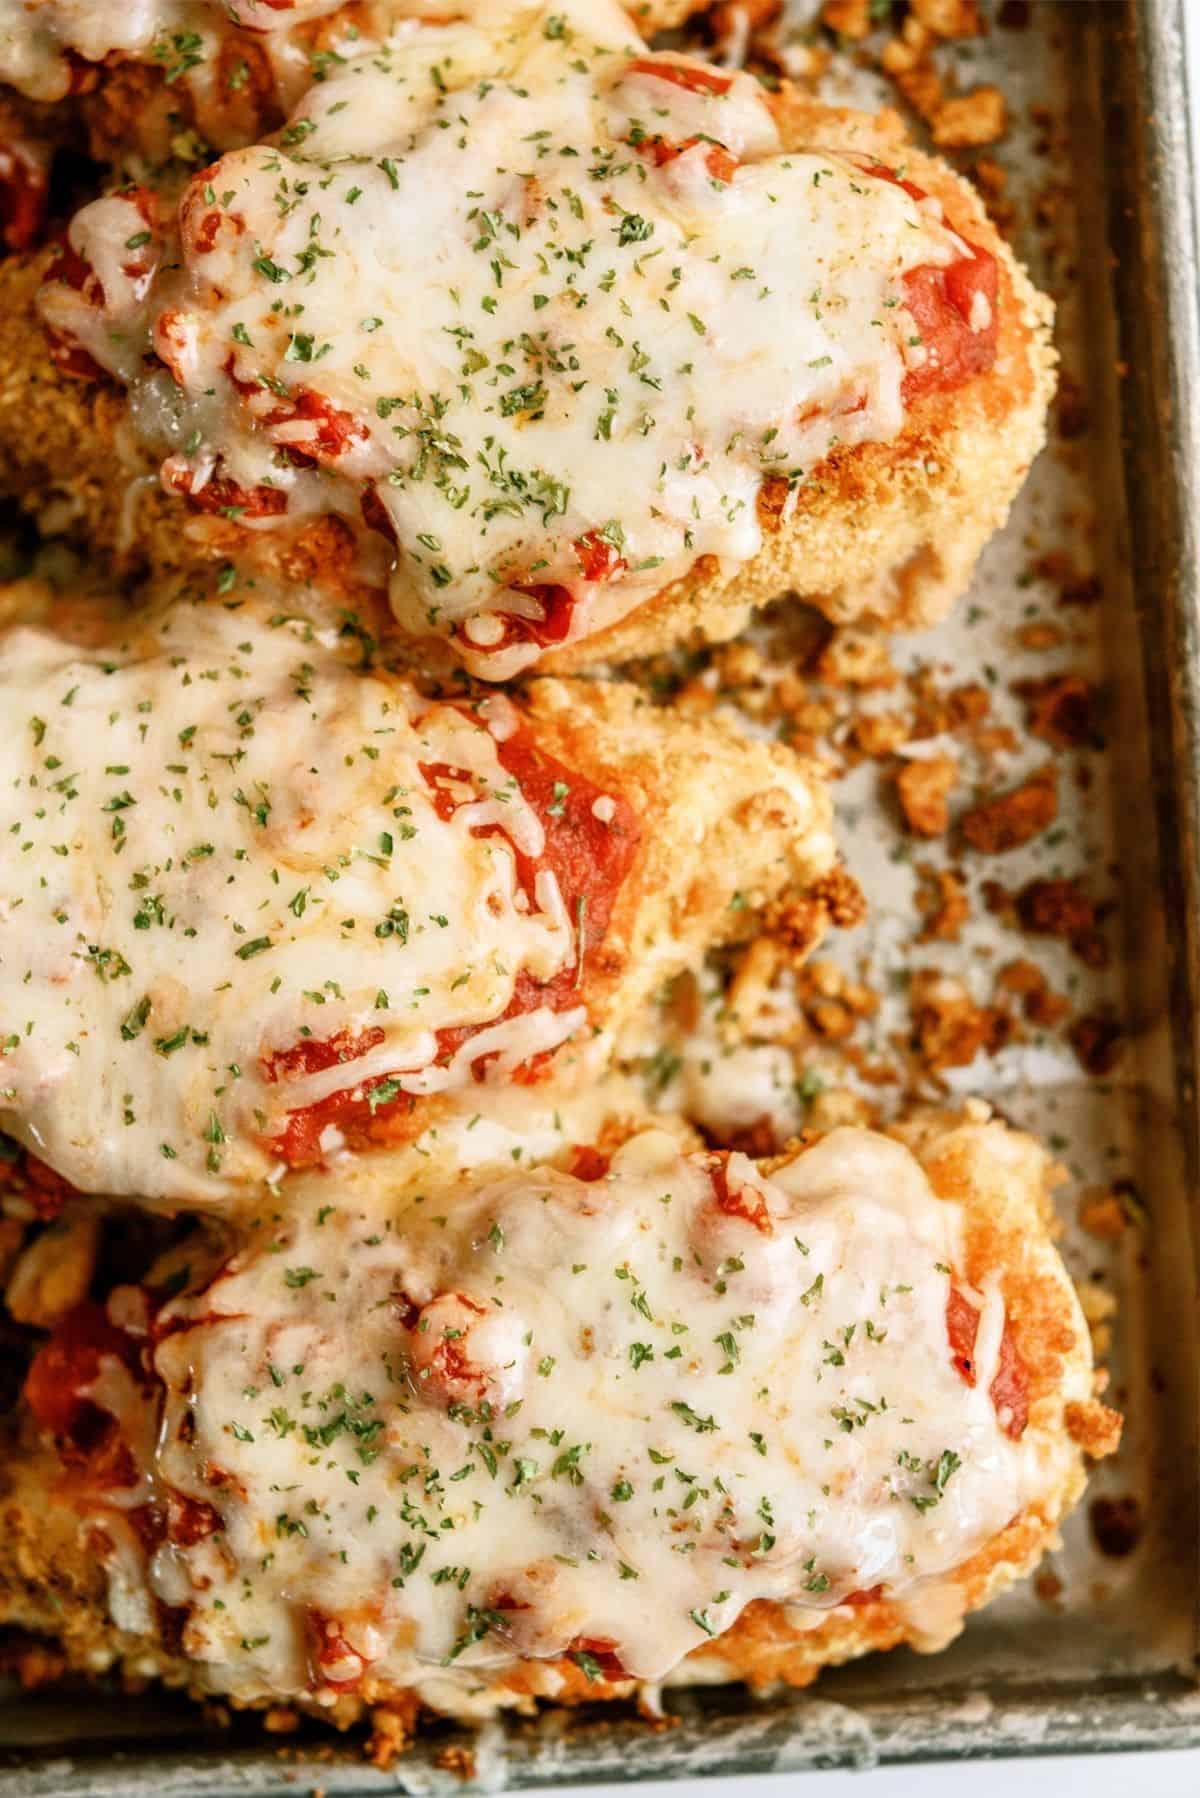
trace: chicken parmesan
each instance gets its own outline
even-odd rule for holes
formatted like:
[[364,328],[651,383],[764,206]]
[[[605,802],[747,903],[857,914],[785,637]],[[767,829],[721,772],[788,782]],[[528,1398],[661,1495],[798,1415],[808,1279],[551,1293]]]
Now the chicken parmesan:
[[407,1695],[436,1710],[478,1718],[503,1705],[626,1694],[640,1685],[726,1676],[807,1683],[823,1665],[881,1645],[942,1646],[970,1610],[1034,1564],[1083,1486],[1083,1456],[1113,1449],[1120,1419],[1097,1401],[1087,1326],[1048,1232],[1046,1154],[975,1105],[964,1118],[931,1120],[900,1140],[844,1128],[763,1166],[737,1154],[682,1153],[674,1138],[642,1129],[611,1154],[579,1152],[574,1174],[544,1167],[442,1188],[377,1178],[373,1195],[324,1175],[299,1177],[285,1209],[231,1242],[200,1246],[68,1318],[35,1357],[26,1384],[26,1447],[10,1467],[0,1562],[0,1616],[57,1634],[74,1662],[128,1664],[246,1704],[288,1700],[341,1721]]
[[[452,8],[442,0],[132,0],[0,0],[0,83],[37,104],[56,108],[68,133],[78,112],[95,158],[122,166],[133,156],[194,158],[206,145],[222,151],[252,141],[282,124],[290,107],[312,86],[354,57],[372,53],[393,33],[474,15],[499,33],[530,7],[513,0],[471,0]],[[653,0],[636,8],[643,30],[677,23],[697,8],[692,0]]]
[[173,1202],[221,1200],[282,1168],[326,1160],[343,1146],[414,1135],[435,1108],[487,1085],[596,1075],[643,999],[713,942],[753,927],[757,907],[790,884],[812,886],[834,865],[829,806],[817,769],[787,750],[748,741],[731,726],[680,722],[622,687],[539,681],[519,705],[500,695],[433,702],[408,679],[352,665],[337,632],[217,603],[142,615],[122,642],[85,651],[43,630],[17,629],[2,640],[0,685],[7,728],[0,749],[0,825],[7,845],[0,888],[0,1124],[77,1189]]
[[46,433],[13,435],[0,474],[10,491],[60,492],[77,527],[116,547],[123,535],[160,566],[217,556],[273,568],[324,525],[316,579],[367,581],[385,592],[406,636],[441,639],[475,675],[502,681],[540,662],[558,670],[737,631],[751,608],[791,586],[832,614],[928,623],[959,590],[1039,446],[1050,381],[1046,309],[962,182],[873,119],[766,93],[751,76],[645,48],[606,0],[527,11],[506,35],[466,22],[397,35],[310,90],[275,142],[229,152],[174,196],[133,186],[81,210],[58,257],[7,272],[14,303],[43,280],[38,304],[54,365],[7,383],[6,402],[46,413]]

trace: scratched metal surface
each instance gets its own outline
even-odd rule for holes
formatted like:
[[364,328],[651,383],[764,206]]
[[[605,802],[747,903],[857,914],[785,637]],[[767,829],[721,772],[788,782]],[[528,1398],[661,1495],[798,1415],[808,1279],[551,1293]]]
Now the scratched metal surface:
[[[381,1773],[321,1735],[290,1737],[282,1753],[250,1718],[219,1729],[183,1701],[152,1691],[139,1698],[55,1693],[0,1705],[0,1798],[226,1798],[226,1794],[454,1792],[993,1755],[1200,1745],[1197,1334],[1200,1132],[1195,1071],[1200,1062],[1200,609],[1196,392],[1200,391],[1200,272],[1190,198],[1181,0],[1060,0],[1035,7],[1028,31],[998,31],[957,51],[964,82],[996,80],[1015,119],[996,156],[1009,170],[1022,221],[1019,251],[1057,298],[1063,364],[1083,387],[1091,423],[1086,437],[1043,454],[1007,529],[987,553],[972,593],[937,633],[896,643],[896,663],[990,683],[996,720],[1020,724],[1009,682],[1067,667],[1098,682],[1105,696],[1105,749],[1086,756],[1087,790],[1063,780],[1060,826],[993,868],[974,863],[972,919],[961,945],[913,949],[914,878],[903,837],[869,761],[838,785],[837,800],[847,857],[872,901],[871,922],[836,951],[883,989],[895,968],[960,970],[983,999],[988,952],[1000,957],[977,887],[993,871],[1012,888],[1037,875],[1087,873],[1090,890],[1118,907],[1113,964],[1090,972],[1054,943],[1030,951],[1079,1011],[1110,1002],[1133,1029],[1125,1059],[1109,1082],[1089,1081],[1060,1040],[1033,1038],[952,1077],[1053,1139],[1076,1184],[1062,1195],[1068,1227],[1079,1183],[1128,1176],[1146,1204],[1146,1228],[1126,1233],[1114,1254],[1068,1230],[1064,1248],[1077,1276],[1100,1279],[1119,1299],[1111,1366],[1129,1430],[1120,1457],[1096,1475],[1092,1492],[1135,1493],[1147,1525],[1136,1552],[1118,1561],[1097,1554],[1081,1509],[1049,1563],[1062,1588],[1051,1604],[1025,1586],[973,1620],[961,1640],[937,1658],[899,1652],[824,1676],[814,1691],[754,1699],[736,1687],[667,1694],[676,1727],[654,1731],[627,1714],[557,1714],[491,1725],[478,1738],[441,1726],[395,1769]],[[1057,548],[1102,577],[1104,603],[1070,616],[1069,639],[1055,657],[1016,650],[1013,631],[1029,619],[1057,616],[1049,587],[1027,576],[1032,561]],[[871,101],[869,79],[843,63],[829,75],[828,97]],[[1052,240],[1028,228],[1033,196],[1051,182],[1059,203]],[[476,1751],[473,1783],[435,1764],[443,1748],[469,1740]],[[1026,744],[1003,766],[1006,785],[1042,760]],[[886,1005],[877,1024],[881,1045],[897,1019]]]

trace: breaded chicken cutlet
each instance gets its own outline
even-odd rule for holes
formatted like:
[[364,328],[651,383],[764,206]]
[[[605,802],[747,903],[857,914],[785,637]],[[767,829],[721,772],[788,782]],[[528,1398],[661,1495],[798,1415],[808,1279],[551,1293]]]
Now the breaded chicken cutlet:
[[0,872],[2,1125],[81,1191],[215,1203],[284,1166],[306,1165],[344,1144],[412,1137],[446,1104],[510,1081],[594,1079],[622,1030],[663,983],[720,941],[749,933],[763,904],[790,888],[811,900],[813,944],[820,938],[835,859],[830,803],[818,765],[717,721],[683,721],[623,684],[536,679],[517,703],[498,693],[433,702],[405,678],[356,666],[357,643],[261,607],[181,604],[130,616],[128,635],[85,650],[43,629],[13,629],[0,642],[2,833],[19,847]]
[[[253,142],[279,127],[306,90],[352,56],[372,54],[394,34],[425,22],[439,23],[485,13],[499,28],[537,7],[507,0],[448,5],[445,0],[150,0],[130,6],[122,0],[6,0],[0,12],[0,146],[5,143],[4,93],[57,114],[46,118],[47,138],[84,144],[95,159],[120,169],[139,159],[161,162],[208,147],[218,152]],[[646,35],[683,22],[701,7],[693,0],[640,0],[629,9]],[[4,191],[4,170],[0,164],[0,196]]]
[[470,23],[421,29],[380,59],[352,61],[309,94],[276,144],[229,153],[173,198],[143,186],[92,204],[73,220],[67,252],[0,270],[0,483],[50,529],[73,532],[102,553],[166,569],[216,561],[347,592],[380,589],[409,639],[436,638],[483,679],[505,679],[537,664],[559,672],[737,633],[753,608],[791,589],[839,620],[871,617],[900,628],[934,623],[961,590],[1040,446],[1052,380],[1049,311],[961,179],[906,144],[895,119],[828,108],[677,54],[648,55],[607,0],[582,2],[551,31],[541,13],[504,41]]
[[116,1664],[242,1704],[292,1703],[345,1725],[378,1705],[480,1718],[502,1707],[625,1696],[642,1684],[723,1678],[805,1685],[825,1666],[902,1642],[933,1650],[957,1633],[965,1615],[1033,1567],[1082,1489],[1085,1457],[1113,1450],[1120,1420],[1096,1400],[1088,1330],[1050,1236],[1046,1153],[977,1107],[910,1126],[906,1140],[844,1128],[760,1166],[738,1154],[683,1153],[674,1138],[643,1128],[610,1153],[579,1149],[573,1174],[542,1167],[434,1190],[389,1181],[387,1155],[289,1182],[274,1213],[235,1240],[177,1250],[142,1282],[71,1314],[35,1357],[0,1507],[0,1621],[55,1637],[72,1665],[94,1672]]

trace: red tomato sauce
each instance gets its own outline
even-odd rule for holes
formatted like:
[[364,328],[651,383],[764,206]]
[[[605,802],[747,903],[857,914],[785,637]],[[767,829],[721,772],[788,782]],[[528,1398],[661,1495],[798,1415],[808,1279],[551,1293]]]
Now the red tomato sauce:
[[99,1375],[101,1358],[110,1354],[132,1368],[137,1366],[137,1345],[125,1333],[111,1324],[101,1306],[88,1300],[66,1315],[35,1355],[26,1376],[23,1395],[40,1428],[67,1439],[78,1433],[90,1435],[94,1419],[103,1415],[82,1393]]
[[483,646],[475,644],[465,635],[461,626],[456,627],[455,635],[476,653],[491,654],[510,646],[515,642],[532,642],[541,647],[549,647],[564,642],[570,633],[576,602],[571,590],[562,584],[520,584],[514,590],[528,595],[536,600],[543,610],[541,618],[531,618],[523,615],[499,613],[504,625],[503,635],[494,642]]
[[172,1489],[167,1497],[166,1534],[171,1543],[184,1547],[189,1547],[219,1531],[221,1527],[221,1519],[212,1505]]
[[[970,253],[942,267],[923,264],[905,273],[906,303],[928,354],[924,364],[907,372],[902,387],[902,397],[906,405],[927,393],[954,389],[994,366],[998,342],[998,272],[996,260],[988,251],[964,239]],[[865,171],[902,189],[918,202],[927,197],[925,191],[881,164],[873,163]],[[972,330],[970,320],[976,295],[984,296],[990,317],[984,329]]]
[[[112,1323],[101,1305],[88,1300],[66,1315],[32,1359],[22,1393],[38,1428],[55,1438],[55,1448],[64,1470],[57,1491],[91,1514],[104,1505],[104,1495],[137,1486],[143,1473],[123,1433],[121,1421],[90,1398],[87,1391],[101,1373],[101,1360],[112,1356],[130,1371],[148,1395],[154,1387],[153,1377],[144,1371],[142,1343]],[[164,1499],[120,1508],[120,1517],[134,1530],[148,1554],[167,1540],[187,1547],[222,1529],[221,1518],[212,1505],[170,1488]],[[113,1547],[106,1529],[95,1529],[95,1549],[101,1557]],[[209,1477],[216,1485],[218,1470],[210,1468]]]
[[650,157],[658,168],[666,166],[700,143],[707,142],[705,161],[710,177],[726,184],[732,182],[740,162],[723,144],[694,136],[677,143],[660,136],[644,139],[634,146],[641,153]]
[[[348,1641],[338,1620],[311,1608],[307,1618],[310,1647],[310,1674],[314,1684],[338,1692],[353,1690],[362,1680],[369,1663]],[[340,1677],[331,1676],[340,1669]]]
[[584,579],[589,582],[611,579],[626,569],[627,563],[614,544],[599,531],[591,529],[573,543],[573,549],[579,560]]
[[[309,467],[336,460],[353,444],[366,440],[367,432],[361,420],[351,413],[334,405],[326,396],[310,388],[298,385],[266,412],[253,414],[255,424],[269,429],[300,420],[316,427],[311,436],[302,443],[281,444],[282,453],[294,464]],[[258,380],[241,378],[235,373],[232,354],[225,363],[225,370],[234,388],[243,399],[260,398],[265,390]]]
[[[577,602],[576,595],[569,586],[553,583],[511,582],[511,590],[533,597],[541,608],[542,616],[533,618],[517,614],[497,613],[504,626],[503,635],[493,643],[478,645],[466,636],[461,625],[452,633],[476,653],[493,654],[518,642],[532,642],[544,648],[564,642],[569,635]],[[627,563],[617,547],[598,529],[586,532],[573,542],[572,549],[579,562],[583,581],[592,584],[617,578],[627,569]],[[385,526],[378,521],[375,505],[368,513],[364,505],[364,516],[371,528],[383,530]]]
[[39,242],[46,220],[48,201],[48,182],[46,169],[17,146],[11,148],[0,144],[0,237],[11,252],[27,250]]
[[883,1584],[877,1584],[867,1589],[856,1589],[847,1594],[840,1602],[848,1606],[862,1606],[879,1601],[883,1596]]
[[728,1177],[728,1155],[723,1155],[708,1170],[715,1200],[719,1210],[725,1215],[741,1217],[761,1233],[768,1236],[773,1234],[773,1226],[765,1195],[755,1187],[747,1185],[735,1191],[730,1188]]
[[377,1027],[354,1035],[342,1031],[327,1039],[304,1037],[286,1049],[272,1052],[262,1058],[260,1064],[267,1079],[273,1082],[298,1078],[362,1056],[384,1040],[384,1031]]
[[[1004,1432],[1015,1440],[1020,1438],[1027,1426],[1029,1414],[1029,1380],[1028,1371],[1017,1349],[1007,1319],[1001,1340],[997,1369],[989,1390],[997,1411],[1006,1413]],[[960,1289],[952,1285],[947,1302],[946,1321],[952,1361],[965,1383],[973,1388],[977,1380],[974,1352],[979,1323],[980,1313]]]
[[193,490],[191,473],[186,469],[173,469],[162,473],[162,484],[166,490],[183,495],[195,510],[206,513],[228,513],[254,518],[280,515],[287,510],[287,494],[284,490],[260,485],[253,488],[246,488],[221,475],[212,476],[199,490]]
[[669,63],[647,58],[632,60],[628,72],[650,75],[691,92],[725,95],[732,85],[732,78],[707,67]]
[[630,1676],[615,1651],[615,1645],[611,1639],[590,1637],[579,1635],[569,1643],[566,1653],[568,1657],[585,1656],[594,1663],[599,1676],[605,1680],[614,1681],[628,1679]]
[[590,1183],[603,1179],[608,1172],[611,1164],[611,1157],[591,1145],[574,1145],[571,1151],[571,1161],[568,1170],[573,1177],[583,1182]]
[[[142,1379],[139,1344],[110,1323],[101,1306],[88,1300],[66,1315],[32,1359],[22,1393],[39,1428],[55,1437],[55,1445],[65,1470],[65,1489],[76,1487],[90,1495],[137,1485],[139,1474],[131,1450],[123,1438],[118,1420],[86,1396],[86,1389],[99,1377],[102,1358],[112,1355]],[[151,1541],[159,1525],[146,1506],[127,1513],[144,1540]]]
[[[491,1025],[542,1007],[557,1011],[572,1008],[584,995],[588,951],[597,947],[605,935],[619,891],[630,870],[642,834],[635,814],[626,799],[612,793],[613,816],[607,824],[594,817],[593,807],[603,790],[541,749],[527,727],[496,745],[497,757],[538,816],[546,833],[543,854],[534,860],[515,848],[500,823],[475,826],[471,834],[481,838],[500,837],[511,845],[518,882],[532,904],[539,870],[553,872],[581,945],[581,961],[566,966],[548,982],[540,983],[523,970],[518,973],[509,1005],[497,1019],[438,1030],[435,1064],[444,1067],[465,1043]],[[395,1077],[382,1074],[288,1114],[284,1127],[267,1146],[292,1167],[320,1160],[320,1136],[330,1124],[351,1135],[414,1110],[417,1099],[403,1092],[377,1096]],[[377,1028],[353,1037],[307,1038],[266,1058],[262,1064],[269,1080],[295,1078],[345,1061],[348,1065],[383,1040],[384,1032]],[[438,818],[449,819],[461,803],[472,803],[478,796],[466,771],[443,764],[421,764]],[[513,1076],[521,1084],[537,1079],[553,1056],[547,1051],[526,1062]],[[471,1066],[474,1079],[485,1078],[489,1056],[483,1055]]]
[[5,1159],[11,1154],[13,1159],[5,1166],[0,1162],[0,1186],[18,1194],[30,1204],[39,1220],[49,1222],[59,1216],[68,1200],[78,1195],[77,1190],[52,1168],[31,1152],[14,1145],[5,1148]]

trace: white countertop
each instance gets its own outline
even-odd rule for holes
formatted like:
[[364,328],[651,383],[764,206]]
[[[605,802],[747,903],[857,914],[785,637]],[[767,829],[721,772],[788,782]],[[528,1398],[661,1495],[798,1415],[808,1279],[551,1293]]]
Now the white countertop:
[[[969,1782],[969,1798],[1008,1798],[1019,1791],[1021,1798],[1068,1798],[1086,1793],[1088,1798],[1127,1798],[1131,1791],[1152,1788],[1155,1798],[1200,1798],[1200,1750],[1149,1755],[1117,1754],[1100,1757],[1063,1757],[886,1768],[868,1772],[806,1773],[638,1784],[574,1787],[585,1798],[628,1798],[632,1789],[641,1798],[654,1794],[672,1798],[912,1798],[919,1789],[920,1798],[963,1798],[964,1783]],[[1197,174],[1196,195],[1200,215],[1200,0],[1182,0],[1188,35],[1192,139]]]

